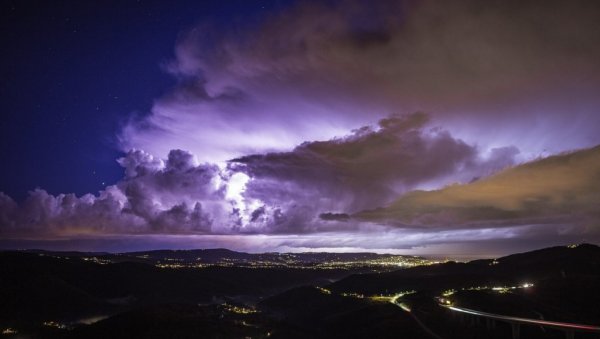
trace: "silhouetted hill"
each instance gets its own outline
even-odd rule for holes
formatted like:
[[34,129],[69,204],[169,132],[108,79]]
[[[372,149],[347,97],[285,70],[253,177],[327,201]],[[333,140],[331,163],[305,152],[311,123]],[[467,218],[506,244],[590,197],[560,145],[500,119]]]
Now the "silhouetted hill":
[[427,334],[420,329],[414,326],[412,319],[398,307],[388,303],[371,301],[367,299],[351,298],[329,293],[314,287],[299,287],[269,298],[258,304],[262,309],[274,313],[281,323],[281,327],[295,329],[295,333],[301,333],[304,338],[428,338]]
[[120,260],[127,258],[138,259],[142,258],[154,261],[159,261],[167,258],[179,260],[186,262],[192,262],[213,263],[231,261],[242,261],[255,262],[257,261],[282,262],[322,263],[328,261],[358,261],[371,260],[390,257],[402,257],[396,255],[369,253],[329,253],[323,252],[291,253],[250,253],[238,252],[220,248],[216,249],[178,250],[161,250],[119,253]]
[[196,303],[207,303],[227,297],[246,296],[254,298],[274,293],[294,286],[343,277],[348,271],[336,270],[315,270],[305,269],[218,267],[169,269],[162,269],[145,263],[125,262],[102,265],[75,257],[69,259],[31,253],[9,252],[0,252],[0,295],[2,299],[0,306],[0,325],[5,322],[16,321],[75,320],[85,316],[105,313],[135,305],[153,304],[169,302]]
[[[584,244],[579,246],[555,247],[511,255],[493,260],[477,260],[466,263],[450,262],[374,274],[370,273],[348,275],[348,269],[316,269],[309,265],[287,267],[268,264],[273,260],[297,262],[303,260],[354,260],[360,256],[356,254],[315,253],[299,254],[247,254],[220,249],[184,251],[157,251],[114,254],[33,251],[0,252],[0,328],[17,328],[25,336],[47,338],[267,338],[428,338],[427,329],[448,338],[504,338],[510,335],[510,326],[501,326],[492,332],[473,321],[467,326],[449,309],[437,304],[443,291],[454,290],[450,297],[454,306],[507,315],[597,325],[600,318],[600,292],[600,246]],[[187,266],[170,267],[159,264],[164,261],[191,261],[198,260],[225,260],[225,265]],[[555,332],[546,332],[536,326],[524,327],[521,334],[528,338],[553,338]],[[248,259],[263,266],[228,266],[229,261]],[[412,290],[416,293],[401,296],[395,293]],[[95,318],[95,323],[84,325],[85,318]],[[323,282],[343,278],[323,288]],[[375,254],[364,254],[363,258],[380,257]]]
[[305,286],[292,289],[262,301],[259,305],[298,321],[309,323],[318,320],[336,313],[341,310],[345,312],[363,306],[362,303],[350,298],[346,298],[341,296],[328,294],[315,287],[309,286]]
[[567,247],[555,247],[507,256],[494,260],[477,260],[467,263],[450,262],[428,266],[422,266],[384,273],[351,275],[329,286],[332,290],[343,292],[354,292],[370,294],[386,291],[390,293],[398,291],[411,290],[427,290],[438,291],[451,288],[455,289],[486,285],[505,285],[518,284],[530,281],[540,281],[550,278],[558,278],[573,275],[585,275],[593,272],[600,273],[600,247],[589,244],[583,244],[573,248]]
[[121,253],[120,256],[125,257],[144,257],[149,259],[158,260],[168,258],[194,261],[195,260],[200,259],[205,262],[214,262],[225,259],[251,259],[255,255],[246,253],[233,251],[221,248],[215,249],[207,249],[185,250],[158,250],[134,252]]
[[275,326],[267,319],[258,314],[247,316],[240,316],[232,315],[218,305],[201,306],[190,304],[161,304],[136,309],[122,313],[105,320],[100,321],[92,325],[77,328],[70,332],[58,337],[65,338],[96,338],[100,339],[111,338],[145,339],[182,338],[266,338]]
[[218,248],[216,249],[170,250],[166,249],[158,250],[117,253],[97,252],[86,252],[66,251],[56,252],[36,249],[17,251],[21,253],[27,253],[60,258],[96,258],[113,262],[134,262],[154,264],[161,263],[206,264],[218,264],[222,265],[231,264],[240,265],[261,262],[284,265],[321,264],[328,262],[342,263],[347,262],[365,262],[371,260],[379,260],[393,258],[421,259],[418,257],[387,254],[380,254],[364,252],[354,253],[337,253],[317,252],[295,253],[276,253],[272,252],[262,253],[249,253],[232,251],[227,249]]

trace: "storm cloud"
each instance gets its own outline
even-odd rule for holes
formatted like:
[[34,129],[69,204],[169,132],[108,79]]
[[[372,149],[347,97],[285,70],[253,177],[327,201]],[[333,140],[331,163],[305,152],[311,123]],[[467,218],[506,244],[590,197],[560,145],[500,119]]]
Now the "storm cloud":
[[18,204],[4,194],[0,194],[0,233],[6,236],[74,236],[102,234],[195,233],[219,232],[219,227],[212,224],[212,218],[227,215],[226,209],[228,205],[224,198],[224,187],[220,186],[219,168],[214,165],[197,165],[192,155],[180,150],[172,150],[165,161],[139,150],[132,150],[123,158],[119,159],[119,163],[125,168],[126,177],[117,184],[108,187],[97,195],[87,194],[78,198],[73,194],[50,195],[44,189],[37,189],[31,192],[24,202]]
[[154,100],[151,111],[126,120],[118,134],[118,146],[125,154],[119,161],[125,177],[94,195],[50,194],[39,187],[20,203],[0,192],[0,236],[4,239],[37,239],[105,236],[177,239],[187,244],[216,244],[239,249],[392,249],[484,242],[532,241],[542,245],[564,240],[599,240],[600,145],[600,96],[600,5],[592,1],[379,1],[304,1],[246,24],[214,25],[204,22],[181,33],[175,45],[174,57],[161,65],[177,82],[170,91]]
[[157,241],[153,236],[192,236],[185,242],[222,244],[244,249],[248,246],[268,246],[282,250],[342,249],[408,250],[422,245],[448,250],[469,242],[484,241],[493,245],[495,241],[511,239],[547,244],[582,239],[595,240],[600,238],[598,206],[600,202],[600,147],[553,156],[522,164],[515,162],[519,151],[515,146],[492,149],[486,156],[475,146],[454,137],[447,131],[435,125],[426,113],[415,113],[407,115],[394,114],[371,126],[364,126],[347,135],[324,141],[306,142],[287,152],[248,155],[232,160],[225,166],[199,162],[193,154],[182,150],[171,150],[165,160],[141,150],[131,150],[117,162],[124,168],[124,179],[95,195],[61,194],[54,196],[41,189],[33,190],[24,202],[18,204],[5,194],[0,194],[0,235],[5,239],[58,239],[148,236],[151,244]]
[[423,184],[453,182],[463,177],[485,176],[488,171],[496,171],[514,163],[515,150],[494,152],[492,157],[480,159],[476,147],[454,138],[446,131],[432,125],[424,112],[407,115],[393,115],[381,120],[374,126],[364,126],[348,135],[325,141],[305,142],[289,152],[250,155],[232,160],[224,167],[206,163],[200,164],[193,154],[182,150],[172,150],[164,160],[141,150],[131,150],[117,162],[123,167],[125,175],[122,180],[100,192],[97,196],[90,194],[78,197],[72,194],[51,195],[41,189],[34,190],[20,206],[3,194],[0,203],[1,231],[8,234],[45,233],[58,235],[115,233],[132,234],[154,234],[305,233],[356,229],[360,226],[352,222],[335,223],[339,216],[388,203],[398,196]]
[[480,159],[477,148],[451,136],[448,132],[430,125],[428,115],[420,112],[409,115],[393,115],[379,121],[376,126],[365,126],[356,130],[350,135],[329,140],[303,143],[290,152],[272,153],[247,156],[229,161],[231,169],[244,172],[252,179],[247,186],[244,196],[260,200],[268,205],[293,204],[294,208],[302,207],[313,211],[314,215],[324,211],[356,212],[362,209],[376,207],[422,184],[437,185],[490,174],[514,163],[515,150],[494,152],[490,158]]
[[164,67],[180,82],[171,92],[156,101],[150,115],[127,124],[120,136],[123,149],[140,148],[161,156],[174,148],[183,148],[198,154],[202,160],[223,161],[249,154],[288,151],[306,140],[327,140],[397,112],[427,111],[456,137],[477,145],[484,151],[514,145],[520,149],[525,161],[541,155],[600,144],[597,89],[600,85],[600,5],[589,1],[488,1],[466,0],[450,2],[416,1],[380,1],[374,2],[340,1],[328,2],[304,1],[291,8],[270,15],[260,23],[248,27],[232,24],[229,30],[218,30],[207,22],[184,33],[176,45],[174,60]]

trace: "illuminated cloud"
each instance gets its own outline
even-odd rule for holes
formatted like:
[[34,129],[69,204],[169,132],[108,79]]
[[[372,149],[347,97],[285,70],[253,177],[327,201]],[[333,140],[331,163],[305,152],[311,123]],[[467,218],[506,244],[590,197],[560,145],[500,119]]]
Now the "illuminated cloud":
[[221,232],[221,225],[213,225],[213,218],[225,219],[228,212],[229,205],[224,198],[224,187],[221,183],[219,167],[212,165],[197,165],[192,154],[179,150],[172,150],[165,162],[139,150],[132,150],[123,158],[119,159],[119,163],[125,168],[126,177],[115,185],[109,186],[96,196],[89,194],[77,198],[74,194],[61,194],[54,196],[41,189],[33,190],[22,204],[18,205],[6,195],[0,195],[0,232],[6,236],[69,236],[113,234],[184,233],[200,233]]
[[322,3],[309,1],[270,16],[263,22],[247,27],[232,26],[230,30],[220,31],[206,23],[187,31],[177,42],[174,60],[165,67],[179,82],[172,91],[156,101],[151,113],[126,125],[120,136],[123,149],[140,148],[162,157],[172,149],[182,148],[197,154],[202,161],[218,162],[255,153],[287,151],[307,140],[328,140],[396,112],[427,111],[455,137],[477,145],[483,151],[515,145],[525,160],[541,155],[600,144],[597,89],[600,85],[600,37],[600,6],[590,1],[498,1],[483,4],[476,0],[455,2],[345,1]]
[[245,197],[258,199],[269,206],[279,206],[281,210],[288,210],[284,205],[293,205],[294,209],[304,208],[314,216],[324,211],[337,211],[350,212],[378,206],[407,191],[425,183],[430,184],[456,180],[460,178],[468,180],[480,175],[485,175],[514,163],[515,150],[495,152],[489,159],[480,159],[476,148],[454,138],[445,130],[427,127],[430,118],[422,112],[409,115],[393,115],[380,121],[376,127],[365,126],[356,130],[350,135],[325,141],[306,142],[287,152],[252,155],[230,160],[230,169],[246,173],[252,179],[246,186]]
[[141,150],[131,150],[117,162],[124,168],[125,177],[96,196],[90,194],[79,197],[69,194],[51,195],[40,189],[34,190],[23,204],[19,205],[3,194],[0,201],[0,216],[4,222],[0,231],[15,235],[28,233],[64,235],[121,233],[126,234],[224,234],[247,233],[305,233],[357,229],[356,223],[339,219],[342,215],[390,202],[393,198],[424,183],[452,181],[468,175],[467,180],[512,164],[515,150],[501,151],[486,159],[479,158],[475,147],[453,138],[449,133],[438,128],[428,127],[429,117],[422,112],[409,115],[393,115],[379,121],[376,126],[365,126],[346,136],[325,141],[305,142],[289,152],[250,155],[232,160],[225,167],[199,162],[193,154],[182,150],[171,150],[165,160]]
[[[124,167],[125,178],[96,195],[87,194],[79,198],[72,194],[51,195],[40,189],[33,190],[24,202],[18,204],[5,194],[0,194],[0,234],[7,242],[11,239],[60,239],[76,242],[106,244],[106,238],[137,239],[134,246],[151,246],[178,239],[178,248],[196,245],[204,247],[222,246],[244,250],[374,250],[379,251],[424,249],[457,252],[466,244],[473,249],[482,247],[472,243],[485,242],[502,254],[500,243],[506,248],[522,249],[523,241],[543,245],[600,238],[596,225],[600,218],[595,208],[600,200],[597,176],[600,171],[600,147],[551,157],[520,165],[513,163],[518,151],[514,146],[492,150],[485,158],[480,155],[477,148],[451,136],[447,131],[431,126],[427,114],[417,113],[409,115],[393,115],[380,121],[376,126],[365,126],[346,136],[325,141],[307,142],[288,152],[251,155],[232,160],[226,167],[199,163],[191,153],[173,149],[165,160],[140,150],[133,150],[117,161]],[[431,191],[413,190],[423,185],[439,185],[456,181],[463,182]],[[487,177],[507,166],[510,168]],[[371,209],[384,204],[387,208]]]
[[583,237],[588,236],[597,240],[600,236],[598,225],[600,218],[597,207],[600,202],[600,146],[589,149],[549,157],[508,169],[490,177],[468,184],[459,184],[432,191],[414,191],[404,195],[386,207],[358,213],[353,216],[358,219],[409,228],[420,228],[443,229],[458,228],[497,227],[521,225],[547,225],[543,232],[559,229],[566,234],[578,234]]
[[[596,148],[522,164],[535,158],[600,145],[600,96],[600,6],[590,1],[502,1],[414,2],[388,1],[365,2],[351,1],[301,2],[250,26],[234,26],[223,32],[206,23],[183,33],[175,46],[175,58],[163,66],[178,82],[171,91],[156,99],[150,112],[126,122],[119,134],[119,145],[126,155],[118,160],[125,173],[124,178],[96,195],[50,194],[38,188],[19,204],[0,192],[0,234],[3,238],[100,237],[117,236],[173,239],[197,247],[224,246],[237,249],[393,249],[484,241],[488,244],[524,240],[548,245],[558,240],[598,239],[599,156]],[[406,115],[396,112],[426,112]]]

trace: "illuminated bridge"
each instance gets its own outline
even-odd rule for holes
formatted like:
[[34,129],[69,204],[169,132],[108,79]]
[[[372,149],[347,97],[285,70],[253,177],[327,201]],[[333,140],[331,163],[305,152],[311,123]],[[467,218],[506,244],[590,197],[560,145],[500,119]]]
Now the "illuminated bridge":
[[445,307],[455,312],[472,316],[484,318],[487,320],[488,328],[492,328],[495,321],[499,321],[509,323],[512,329],[512,339],[520,339],[520,325],[530,325],[541,326],[545,328],[551,328],[563,331],[565,334],[567,339],[573,339],[575,335],[575,332],[589,332],[600,333],[600,326],[585,325],[579,324],[559,322],[534,319],[509,316],[489,313],[442,304]]

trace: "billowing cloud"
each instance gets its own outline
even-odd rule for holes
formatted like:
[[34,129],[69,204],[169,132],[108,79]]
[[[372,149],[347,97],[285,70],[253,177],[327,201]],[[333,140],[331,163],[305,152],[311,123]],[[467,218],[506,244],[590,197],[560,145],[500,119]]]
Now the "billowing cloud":
[[157,100],[150,114],[125,126],[120,138],[124,149],[140,148],[162,156],[174,148],[189,149],[205,161],[223,161],[253,153],[286,151],[307,140],[326,140],[396,112],[428,111],[455,136],[471,144],[478,144],[483,151],[514,145],[520,149],[524,158],[599,144],[600,117],[596,112],[600,102],[596,94],[600,83],[600,5],[589,1],[497,1],[482,3],[476,0],[454,2],[338,1],[325,3],[304,1],[249,27],[232,26],[224,31],[205,23],[182,35],[176,46],[175,59],[165,67],[180,81],[172,92]]
[[393,115],[379,121],[375,127],[365,126],[346,136],[325,141],[305,142],[289,152],[250,155],[232,160],[223,168],[213,164],[200,164],[193,154],[180,150],[171,150],[165,160],[140,150],[131,150],[117,162],[124,168],[125,177],[96,196],[90,194],[78,197],[72,194],[51,195],[41,189],[34,190],[22,204],[18,205],[7,196],[0,196],[1,232],[14,235],[30,233],[63,235],[84,234],[157,234],[305,233],[357,229],[359,225],[349,221],[346,214],[388,203],[395,197],[424,183],[453,181],[465,176],[467,180],[513,164],[516,151],[512,149],[495,151],[490,158],[480,159],[476,148],[454,138],[446,131],[429,125],[429,117],[422,112],[409,115]]
[[[551,157],[516,166],[515,157],[519,151],[514,147],[497,148],[483,156],[476,147],[454,137],[448,132],[431,124],[426,114],[417,113],[409,115],[393,115],[379,121],[377,125],[362,127],[346,136],[324,141],[306,142],[287,152],[250,155],[232,160],[227,166],[199,163],[193,154],[173,149],[165,160],[140,150],[133,150],[117,161],[124,167],[125,178],[96,195],[50,194],[41,189],[34,190],[24,202],[18,204],[6,195],[0,193],[0,233],[5,244],[10,239],[64,239],[75,239],[100,244],[116,237],[143,247],[177,240],[183,248],[210,244],[245,250],[350,250],[405,251],[422,246],[457,252],[466,244],[483,241],[493,246],[511,240],[543,245],[584,239],[589,241],[600,238],[597,223],[600,219],[595,209],[599,201],[600,147]],[[443,185],[458,182],[441,189],[424,191],[417,188]],[[387,208],[371,209],[384,204]]]
[[[0,236],[7,237],[168,235],[172,237],[186,236],[243,249],[244,238],[259,248],[365,248],[382,249],[500,239],[542,239],[546,244],[559,239],[598,238],[598,215],[593,206],[598,204],[598,148],[547,158],[524,165],[517,164],[572,149],[582,149],[600,144],[600,97],[600,5],[590,1],[476,1],[305,1],[246,26],[232,25],[224,31],[206,23],[182,33],[175,46],[175,58],[163,66],[178,82],[171,91],[156,99],[151,111],[126,123],[118,135],[121,149],[128,154],[119,161],[125,172],[125,178],[95,195],[51,194],[38,188],[19,204],[0,192]],[[493,175],[509,165],[515,168]],[[430,113],[395,114],[414,111]]]
[[230,205],[224,200],[224,188],[221,182],[219,167],[213,165],[197,165],[192,154],[179,150],[171,151],[166,162],[140,150],[132,150],[118,162],[125,168],[126,177],[115,185],[109,186],[96,196],[89,194],[77,198],[74,194],[61,194],[54,196],[41,189],[33,190],[25,201],[19,205],[6,195],[0,193],[0,232],[6,236],[74,236],[100,234],[197,233],[220,232],[228,228],[213,224],[213,218],[225,219]]
[[448,132],[441,129],[428,127],[429,117],[422,112],[409,115],[393,115],[380,121],[376,127],[366,126],[358,129],[348,136],[325,141],[303,143],[290,152],[271,153],[246,156],[230,161],[230,169],[242,171],[252,178],[246,187],[245,197],[257,199],[270,206],[279,206],[285,210],[304,208],[316,215],[323,211],[332,211],[354,212],[362,209],[376,207],[421,184],[430,184],[462,179],[470,180],[478,175],[486,175],[514,163],[515,149],[497,150],[488,159],[480,159],[476,148],[452,137]]
[[600,203],[600,146],[590,149],[549,157],[511,168],[489,177],[469,184],[453,185],[435,191],[414,191],[404,195],[386,207],[357,213],[354,217],[364,220],[399,226],[405,228],[425,228],[437,229],[516,226],[514,225],[547,225],[543,232],[560,229],[562,233],[587,235],[596,239],[600,238],[600,214],[597,207]]

